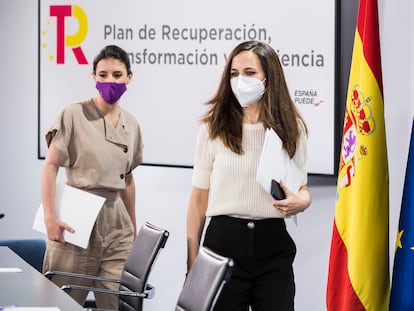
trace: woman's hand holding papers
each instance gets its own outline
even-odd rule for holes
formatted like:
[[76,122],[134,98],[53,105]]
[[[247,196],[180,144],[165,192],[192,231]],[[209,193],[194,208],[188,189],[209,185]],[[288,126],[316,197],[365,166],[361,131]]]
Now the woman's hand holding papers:
[[63,236],[63,230],[66,230],[72,233],[74,233],[74,229],[65,223],[55,218],[53,219],[48,218],[50,219],[45,219],[45,223],[47,232],[48,239],[53,241],[57,241],[65,244],[65,240]]
[[293,193],[287,188],[285,183],[281,179],[280,186],[286,195],[286,199],[280,200],[274,200],[272,204],[276,209],[286,217],[295,215],[306,210],[309,206],[311,202],[311,197],[306,185],[301,186],[297,194]]

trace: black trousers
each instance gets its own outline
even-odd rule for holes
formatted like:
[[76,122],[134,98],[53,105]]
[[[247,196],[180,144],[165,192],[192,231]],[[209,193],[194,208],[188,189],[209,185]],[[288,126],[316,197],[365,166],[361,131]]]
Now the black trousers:
[[248,311],[250,306],[253,311],[294,311],[295,284],[292,265],[296,252],[296,247],[294,242],[287,231],[284,219],[247,220],[226,216],[216,216],[211,219],[206,231],[203,245],[224,256],[233,258],[235,265],[229,282],[224,286],[215,306],[214,311]]

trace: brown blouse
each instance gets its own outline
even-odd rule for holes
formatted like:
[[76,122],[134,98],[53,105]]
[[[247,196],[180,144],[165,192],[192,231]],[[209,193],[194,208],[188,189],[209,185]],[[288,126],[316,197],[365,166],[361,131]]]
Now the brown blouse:
[[48,147],[53,138],[59,153],[60,165],[66,168],[67,183],[72,186],[87,190],[119,191],[125,188],[125,176],[128,174],[142,162],[142,151],[143,147],[140,127],[134,116],[121,108],[120,119],[116,128],[103,116],[91,100],[83,102],[67,105],[60,113],[46,136]]

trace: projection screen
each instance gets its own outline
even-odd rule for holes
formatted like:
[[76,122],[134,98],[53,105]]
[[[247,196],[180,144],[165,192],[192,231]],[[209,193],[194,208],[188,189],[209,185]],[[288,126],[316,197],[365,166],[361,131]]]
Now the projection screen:
[[196,137],[200,118],[207,108],[205,104],[215,93],[227,55],[235,45],[246,40],[259,40],[269,43],[277,52],[284,68],[291,96],[309,126],[308,171],[314,174],[332,175],[334,171],[335,119],[334,99],[335,23],[335,1],[329,0],[266,0],[246,1],[242,0],[212,1],[177,0],[171,1],[153,0],[149,1],[129,0],[111,1],[107,0],[65,1],[39,0],[39,99],[38,158],[44,158],[47,151],[44,136],[59,112],[65,105],[86,100],[97,95],[91,74],[93,57],[107,44],[116,44],[125,49],[130,55],[134,77],[121,101],[121,105],[136,117],[142,129],[144,145],[144,164],[168,166],[192,167]]

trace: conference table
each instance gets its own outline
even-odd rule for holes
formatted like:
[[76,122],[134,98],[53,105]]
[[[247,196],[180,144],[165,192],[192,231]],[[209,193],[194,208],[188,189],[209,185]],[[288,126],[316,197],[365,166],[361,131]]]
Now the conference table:
[[72,311],[83,310],[83,307],[81,306],[66,293],[34,268],[26,262],[9,248],[5,246],[0,246],[0,307],[14,306],[21,307],[33,307],[33,310],[40,310],[41,307],[45,310],[51,310]]

